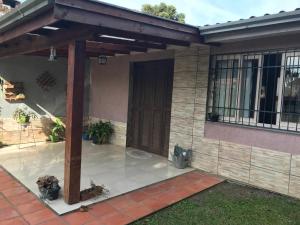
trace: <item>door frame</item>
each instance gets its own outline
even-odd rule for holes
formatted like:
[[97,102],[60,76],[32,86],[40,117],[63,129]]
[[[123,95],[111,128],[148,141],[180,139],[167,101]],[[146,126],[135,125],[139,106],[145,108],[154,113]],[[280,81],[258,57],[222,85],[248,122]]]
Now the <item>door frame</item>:
[[[172,62],[173,66],[172,70],[173,72],[172,76],[171,91],[171,110],[172,108],[172,103],[173,89],[174,75],[174,71],[175,59],[173,58],[167,58],[163,59],[145,60],[139,61],[135,61],[129,62],[129,87],[128,100],[127,119],[126,141],[126,147],[130,147],[131,139],[132,131],[131,133],[132,119],[132,110],[131,108],[133,101],[134,96],[133,95],[134,76],[135,70],[135,65],[139,63],[146,63],[167,61]],[[170,121],[171,121],[171,112],[170,114]],[[169,136],[170,134],[170,127],[169,128]],[[168,125],[171,126],[171,122]],[[170,139],[169,141],[168,145],[170,143]]]

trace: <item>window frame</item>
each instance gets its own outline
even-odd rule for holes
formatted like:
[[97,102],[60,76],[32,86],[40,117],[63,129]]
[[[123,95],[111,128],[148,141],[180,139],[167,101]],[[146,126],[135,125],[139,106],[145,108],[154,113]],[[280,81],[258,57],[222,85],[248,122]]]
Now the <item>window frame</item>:
[[[250,55],[242,54],[241,60],[242,58],[241,65],[242,65],[239,73],[240,75],[240,83],[239,85],[241,90],[242,84],[243,75],[244,61],[244,57],[247,56],[246,60],[253,60],[257,59],[258,60],[257,77],[255,94],[255,98],[254,115],[252,119],[249,115],[249,117],[244,117],[240,116],[241,110],[238,110],[239,112],[237,120],[238,120],[238,123],[244,123],[244,121],[249,121],[248,124],[251,125],[251,123],[256,124],[257,124],[258,118],[259,109],[260,105],[259,96],[260,98],[260,87],[262,76],[262,67],[261,69],[262,61],[262,55]],[[240,101],[241,95],[239,95],[239,108],[241,105],[241,99]],[[245,110],[244,108],[243,111]],[[239,121],[242,120],[241,122]]]
[[[267,128],[278,130],[284,130],[294,132],[300,132],[300,122],[283,121],[284,97],[284,80],[286,75],[287,63],[287,57],[292,57],[296,56],[300,57],[300,49],[294,50],[275,50],[255,52],[236,53],[215,55],[211,55],[211,61],[210,66],[215,70],[210,70],[210,77],[208,101],[207,104],[211,113],[215,111],[214,98],[214,91],[211,92],[212,87],[215,88],[215,82],[217,71],[216,66],[218,61],[223,61],[238,60],[237,83],[236,103],[236,107],[228,110],[235,110],[233,116],[219,116],[219,122],[235,124],[254,127]],[[260,108],[262,92],[262,81],[264,66],[264,55],[281,54],[280,74],[277,78],[277,85],[275,102],[276,118],[275,124],[263,123],[259,121]],[[255,104],[253,109],[249,109],[250,113],[254,109],[253,118],[249,114],[249,117],[242,116],[244,109],[242,108],[241,104],[242,93],[241,89],[243,80],[244,66],[245,61],[258,59],[255,98]],[[300,66],[300,59],[296,66]],[[227,110],[226,105],[223,110]],[[235,67],[231,66],[231,70]],[[218,106],[219,109],[222,106]],[[232,82],[230,86],[231,89]]]
[[[284,68],[281,70],[280,79],[280,85],[278,98],[280,103],[277,108],[278,112],[280,112],[280,116],[277,118],[276,125],[280,126],[281,129],[286,127],[287,131],[288,130],[300,131],[298,123],[288,121],[288,122],[282,120],[282,116],[284,107],[284,88],[285,90],[284,83],[286,75],[287,65],[287,58],[290,57],[300,57],[300,49],[299,51],[289,52],[285,52],[282,57],[282,61],[281,66]],[[298,66],[299,66],[300,69],[300,63]]]
[[[240,58],[241,56],[236,57],[236,55],[228,55],[224,56],[226,57],[224,60],[223,55],[220,56],[221,58],[219,59],[217,58],[213,60],[213,67],[215,71],[214,77],[216,74],[217,68],[216,70],[217,61],[228,61],[232,61],[231,71],[232,74],[234,68],[233,66],[234,60],[238,60],[238,68],[237,66],[238,71],[237,78],[236,78],[238,82],[239,78],[239,74],[240,62]],[[230,116],[231,115],[229,112],[229,116],[228,116],[222,115],[222,122],[226,122],[235,121],[236,119],[237,111],[236,113],[235,111],[234,116]],[[212,103],[213,107],[211,108],[214,108],[214,92],[213,90],[212,97]],[[228,109],[227,108],[225,106],[223,109],[224,111]],[[237,107],[235,107],[233,110],[234,110],[238,111],[237,108]],[[236,105],[237,106],[238,105],[238,101],[236,99]],[[218,111],[219,113],[219,108],[223,108],[219,106],[218,107]],[[213,83],[215,83],[215,79],[214,78]],[[226,80],[227,80],[227,76],[226,75]],[[231,84],[232,86],[232,82],[231,80]],[[225,101],[226,103],[226,99],[225,97]],[[227,82],[226,81],[226,86],[227,84]],[[218,57],[220,57],[219,56],[215,56]],[[214,87],[216,87],[215,84]],[[238,96],[238,91],[237,94]],[[231,110],[233,109],[229,109],[230,110]],[[228,62],[227,63],[228,66]],[[232,91],[232,88],[231,89]]]

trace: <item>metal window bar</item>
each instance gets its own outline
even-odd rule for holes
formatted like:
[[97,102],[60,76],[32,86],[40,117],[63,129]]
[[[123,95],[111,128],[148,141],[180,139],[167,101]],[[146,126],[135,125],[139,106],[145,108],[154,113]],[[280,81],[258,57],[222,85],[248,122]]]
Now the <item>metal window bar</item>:
[[266,128],[271,129],[285,130],[293,132],[300,132],[299,124],[300,120],[300,49],[288,50],[283,50],[254,52],[229,54],[211,55],[210,59],[209,82],[208,98],[207,102],[208,110],[207,120],[211,120],[211,114],[217,116],[219,122]]

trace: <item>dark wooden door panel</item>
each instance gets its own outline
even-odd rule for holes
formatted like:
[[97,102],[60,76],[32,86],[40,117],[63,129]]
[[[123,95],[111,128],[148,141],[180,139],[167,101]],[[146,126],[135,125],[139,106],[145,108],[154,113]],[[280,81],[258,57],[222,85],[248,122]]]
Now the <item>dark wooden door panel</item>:
[[131,87],[131,97],[129,107],[130,119],[128,127],[127,145],[138,148],[157,154],[165,156],[168,156],[169,139],[172,95],[173,81],[173,70],[174,64],[173,60],[164,60],[162,61],[156,61],[136,63],[133,65],[134,69]]

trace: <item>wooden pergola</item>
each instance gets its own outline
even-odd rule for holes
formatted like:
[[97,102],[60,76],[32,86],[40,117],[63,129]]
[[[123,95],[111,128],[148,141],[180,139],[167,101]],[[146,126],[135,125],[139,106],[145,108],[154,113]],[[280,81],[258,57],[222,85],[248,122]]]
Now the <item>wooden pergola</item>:
[[80,202],[80,185],[82,141],[81,137],[83,121],[83,105],[85,62],[86,57],[96,57],[100,55],[113,56],[117,54],[129,54],[133,52],[146,52],[150,49],[166,49],[168,45],[188,46],[192,43],[203,43],[198,27],[182,24],[172,21],[148,15],[93,0],[28,0],[16,10],[0,18],[0,58],[26,54],[43,55],[49,55],[49,50],[52,46],[56,48],[58,56],[68,57],[66,128],[65,161],[64,178],[64,199],[69,204]]

